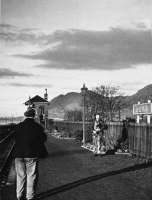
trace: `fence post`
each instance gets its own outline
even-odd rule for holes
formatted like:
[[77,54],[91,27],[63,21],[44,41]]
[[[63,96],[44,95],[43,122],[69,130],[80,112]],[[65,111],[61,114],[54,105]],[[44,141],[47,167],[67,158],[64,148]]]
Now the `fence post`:
[[149,115],[147,115],[147,124],[150,124],[151,120],[151,116]]

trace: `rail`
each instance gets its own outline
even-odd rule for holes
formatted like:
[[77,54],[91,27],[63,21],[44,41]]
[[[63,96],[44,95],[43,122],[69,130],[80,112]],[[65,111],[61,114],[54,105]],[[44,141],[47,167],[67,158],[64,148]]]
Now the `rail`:
[[10,167],[8,163],[10,163],[11,159],[11,154],[14,148],[15,142],[13,136],[14,131],[11,131],[8,135],[1,140],[0,141],[0,188],[2,184],[7,178],[7,173],[5,172],[7,172],[9,167]]
[[11,153],[12,153],[15,143],[14,141],[11,141],[10,145],[6,148],[9,148],[4,152],[2,157],[0,159],[0,176],[9,158]]
[[7,136],[0,140],[0,145],[3,143],[9,138],[13,135],[14,131],[10,131],[12,132],[7,135]]

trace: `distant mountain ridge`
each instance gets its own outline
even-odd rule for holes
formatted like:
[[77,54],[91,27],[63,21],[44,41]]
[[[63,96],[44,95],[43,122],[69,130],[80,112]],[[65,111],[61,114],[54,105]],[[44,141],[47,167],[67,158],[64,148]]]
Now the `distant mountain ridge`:
[[59,118],[63,119],[65,114],[66,110],[81,110],[81,94],[79,93],[74,92],[70,92],[65,95],[60,95],[56,97],[52,100],[49,103],[49,117],[52,118]]
[[134,94],[130,96],[127,97],[126,100],[129,106],[131,106],[139,101],[142,103],[144,103],[148,101],[148,100],[152,100],[152,84],[151,84],[149,85],[148,85],[143,88],[139,90]]
[[[60,95],[56,97],[49,102],[49,118],[59,118],[64,119],[65,112],[68,110],[81,110],[82,108],[82,98],[80,93],[72,92],[71,92],[64,95]],[[150,84],[139,90],[134,94],[130,96],[127,96],[123,97],[124,100],[126,104],[126,109],[129,109],[130,111],[131,112],[133,104],[138,103],[139,100],[142,103],[149,101],[147,100],[152,100],[152,84]]]

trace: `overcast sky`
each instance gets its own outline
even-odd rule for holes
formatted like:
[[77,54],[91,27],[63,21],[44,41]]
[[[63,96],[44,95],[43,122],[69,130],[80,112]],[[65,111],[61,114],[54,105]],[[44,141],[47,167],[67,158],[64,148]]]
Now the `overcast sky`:
[[1,10],[0,41],[1,45],[0,52],[0,116],[22,115],[25,109],[24,102],[31,96],[38,95],[43,96],[44,89],[48,87],[49,100],[60,94],[64,94],[71,91],[80,92],[81,85],[85,82],[89,89],[101,84],[108,84],[120,86],[122,92],[127,95],[133,94],[139,89],[152,82],[152,0],[1,0]]

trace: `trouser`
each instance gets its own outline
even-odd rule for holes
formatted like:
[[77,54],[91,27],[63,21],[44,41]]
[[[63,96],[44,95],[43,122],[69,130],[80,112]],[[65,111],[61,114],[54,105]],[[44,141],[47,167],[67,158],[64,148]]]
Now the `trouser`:
[[38,175],[38,159],[36,158],[16,158],[15,161],[15,167],[17,176],[17,180],[16,191],[17,197],[18,199],[22,199],[25,195],[27,199],[33,199],[35,196],[36,191],[35,193],[37,183]]
[[105,152],[105,141],[104,134],[100,135],[102,134],[97,134],[93,136],[93,138],[94,152],[97,154],[101,154],[99,153]]
[[92,143],[95,149],[96,141],[96,136],[94,134],[92,137]]
[[101,151],[105,151],[106,145],[105,137],[104,133],[103,133],[100,140],[101,150]]
[[94,152],[98,154],[100,153],[100,139],[101,137],[98,133],[94,138],[94,142],[95,148]]

